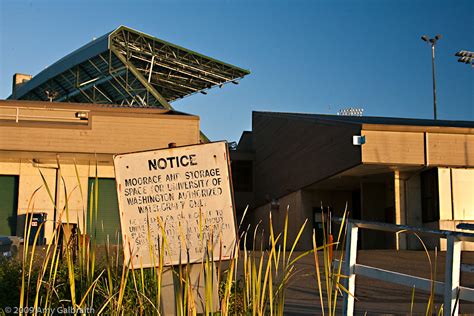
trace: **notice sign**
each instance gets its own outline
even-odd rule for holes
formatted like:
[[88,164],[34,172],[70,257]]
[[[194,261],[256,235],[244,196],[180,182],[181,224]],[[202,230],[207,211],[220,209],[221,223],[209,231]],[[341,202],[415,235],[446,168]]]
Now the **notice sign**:
[[236,239],[236,230],[229,167],[228,149],[226,141],[206,144],[173,148],[144,152],[116,155],[114,161],[119,201],[120,217],[124,248],[125,263],[130,262],[133,268],[157,266],[161,253],[165,265],[173,265],[190,262],[202,262],[206,254],[206,247],[213,248],[213,260],[228,259],[232,256]]

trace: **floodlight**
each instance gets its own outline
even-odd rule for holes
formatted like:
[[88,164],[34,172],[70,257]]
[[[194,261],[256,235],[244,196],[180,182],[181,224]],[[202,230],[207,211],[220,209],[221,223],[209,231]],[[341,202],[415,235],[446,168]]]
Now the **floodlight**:
[[473,69],[474,67],[474,52],[469,51],[465,50],[461,50],[454,55],[461,58],[458,58],[458,62],[460,62],[468,64],[472,64]]

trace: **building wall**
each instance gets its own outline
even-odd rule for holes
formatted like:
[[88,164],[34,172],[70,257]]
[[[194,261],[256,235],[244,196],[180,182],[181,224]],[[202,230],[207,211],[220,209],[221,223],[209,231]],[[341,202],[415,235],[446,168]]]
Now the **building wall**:
[[[343,216],[345,211],[352,212],[352,191],[342,190],[302,190],[302,207],[303,219],[308,218],[308,228],[301,237],[301,248],[308,249],[312,248],[312,233],[314,228],[318,234],[318,230],[314,223],[323,221],[320,214],[314,215],[314,209],[323,207],[324,213],[327,215],[329,207],[331,210],[331,216],[334,218]],[[332,233],[336,239],[339,227],[338,225],[333,225]]]
[[[270,224],[269,216],[271,211],[273,229],[276,235],[284,230],[286,212],[288,208],[289,214],[287,240],[287,250],[291,249],[292,245],[306,220],[305,227],[301,235],[298,243],[295,249],[300,250],[307,250],[313,247],[312,239],[315,217],[313,212],[314,208],[320,208],[322,204],[325,214],[329,206],[333,209],[332,217],[342,217],[346,208],[350,211],[352,208],[352,192],[343,190],[300,190],[275,200],[272,208],[272,203],[268,203],[251,211],[248,215],[252,219],[251,224],[252,229],[249,237],[253,237],[253,230],[259,222],[260,223],[256,241],[258,246],[262,240],[266,243],[268,243]],[[333,235],[337,235],[337,225],[334,225]],[[315,220],[321,223],[321,215]]]
[[[251,226],[248,236],[249,240],[253,240],[254,232],[258,224],[258,231],[255,240],[256,249],[260,249],[260,245],[263,245],[264,249],[268,246],[270,227],[270,212],[271,214],[271,221],[273,229],[276,235],[283,231],[284,227],[286,212],[289,212],[287,247],[290,248],[303,224],[305,220],[305,215],[302,211],[302,194],[300,190],[289,194],[275,201],[272,207],[272,203],[268,203],[260,207],[256,208],[248,213],[249,218],[251,219],[249,223]],[[308,241],[306,236],[299,244],[297,250],[308,249]],[[306,232],[310,231],[310,218],[305,230]]]
[[450,166],[467,167],[469,166],[474,167],[474,135],[472,133],[458,134],[436,133],[427,133],[427,159],[429,165]]
[[451,168],[451,174],[453,190],[452,195],[454,211],[454,220],[474,220],[474,169],[465,169]]
[[294,119],[290,116],[282,117],[264,113],[253,112],[253,133],[255,153],[255,205],[262,205],[274,198],[279,198],[312,184],[317,181],[343,171],[361,163],[360,147],[352,145],[352,136],[360,134],[360,126],[347,124],[324,123],[301,119]]
[[[48,242],[51,240],[54,227],[54,214],[56,191],[56,176],[58,164],[55,162],[38,163],[33,164],[31,160],[21,159],[15,161],[0,161],[0,174],[5,175],[19,175],[18,211],[18,215],[29,213],[47,213],[47,221],[45,225],[45,236]],[[56,215],[56,220],[65,223],[77,223],[81,231],[85,230],[84,219],[87,215],[88,191],[88,179],[96,177],[96,161],[81,161],[73,162],[69,160],[59,160],[61,179],[59,197],[59,211]],[[97,166],[97,176],[100,178],[115,178],[114,169],[112,164],[107,165],[103,163]],[[67,214],[65,208],[67,202]]]
[[[420,125],[400,120],[400,125],[389,123],[376,123],[376,119],[366,119],[369,123],[353,124],[358,119],[286,113],[253,112],[252,131],[254,159],[254,204],[258,208],[247,215],[256,223],[261,219],[268,232],[268,215],[273,201],[279,205],[279,212],[288,205],[297,211],[290,218],[293,223],[292,231],[296,231],[306,218],[312,219],[314,206],[344,203],[351,200],[356,191],[341,192],[332,188],[356,188],[360,194],[360,219],[414,226],[432,225],[422,221],[428,218],[425,205],[434,201],[435,197],[426,197],[427,193],[422,191],[431,176],[425,177],[431,168],[437,168],[439,183],[436,203],[439,203],[440,220],[433,225],[447,225],[448,221],[474,221],[474,187],[472,169],[474,165],[474,130],[465,122],[455,127],[446,121],[435,127],[436,122],[420,121]],[[421,245],[415,236],[405,236],[397,240],[394,234],[362,232],[361,242],[364,248],[395,248],[420,249]],[[303,249],[311,248],[311,228],[302,234],[301,244]],[[352,144],[353,135],[365,135],[365,143],[359,146]],[[281,222],[280,215],[273,214],[275,224]],[[333,200],[327,192],[338,194]]]
[[440,220],[474,220],[474,169],[460,168],[438,168],[439,195],[440,201]]
[[362,146],[362,162],[371,164],[375,163],[380,164],[402,164],[436,166],[465,167],[474,167],[474,136],[470,129],[442,128],[438,128],[439,132],[432,131],[435,127],[422,127],[414,128],[406,127],[406,131],[362,130],[362,135],[366,137],[366,142]]
[[[79,223],[79,228],[84,231],[84,213],[87,213],[88,199],[88,179],[97,177],[102,178],[114,178],[113,154],[163,148],[172,142],[179,146],[199,143],[199,117],[184,115],[157,109],[138,109],[108,108],[95,105],[80,105],[44,102],[0,101],[0,175],[19,175],[18,198],[18,215],[30,212],[43,212],[47,214],[47,221],[45,227],[45,234],[47,241],[51,241],[54,223],[55,204],[57,204],[56,221]],[[88,115],[88,120],[80,120],[75,116],[78,111],[85,111]],[[62,212],[67,202],[69,219],[66,218],[66,212]],[[60,173],[58,191],[56,187],[59,167]]]
[[[18,123],[13,120],[14,117],[9,116],[10,120],[0,121],[0,146],[1,150],[17,151],[87,153],[103,153],[112,154],[146,150],[167,147],[169,142],[174,142],[177,146],[199,143],[199,120],[196,116],[168,114],[160,110],[154,112],[149,110],[142,112],[138,109],[101,108],[96,106],[85,112],[88,116],[88,121],[74,119],[76,112],[81,111],[80,106],[76,109],[69,105],[55,105],[47,110],[35,108],[24,108],[32,102],[14,102],[10,106],[10,102],[2,102],[0,108],[0,118],[13,114],[15,109],[13,105],[17,105],[22,115]],[[26,118],[32,115],[36,118]]]
[[362,135],[366,137],[366,142],[362,146],[362,161],[365,163],[370,163],[385,164],[389,163],[396,164],[403,164],[422,165],[425,163],[424,152],[424,133],[406,132],[380,131],[362,131]]

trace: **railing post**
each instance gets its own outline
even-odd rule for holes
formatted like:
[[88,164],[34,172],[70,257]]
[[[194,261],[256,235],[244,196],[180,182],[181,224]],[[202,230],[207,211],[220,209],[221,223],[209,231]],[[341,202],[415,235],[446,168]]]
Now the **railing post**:
[[444,305],[444,310],[446,314],[451,315],[457,316],[459,311],[459,305],[458,296],[460,284],[461,251],[462,241],[459,241],[456,237],[452,236],[448,236],[447,239],[446,264],[445,267],[445,282]]
[[357,252],[358,227],[354,225],[351,221],[348,221],[347,228],[346,246],[345,253],[344,268],[344,272],[347,277],[345,284],[346,289],[348,290],[351,295],[344,293],[343,316],[349,316],[353,315],[354,311],[355,280],[355,268]]

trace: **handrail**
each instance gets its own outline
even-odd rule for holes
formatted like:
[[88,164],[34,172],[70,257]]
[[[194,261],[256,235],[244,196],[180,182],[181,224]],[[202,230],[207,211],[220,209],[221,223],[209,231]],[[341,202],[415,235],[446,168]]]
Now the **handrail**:
[[90,112],[90,110],[88,109],[74,108],[76,109],[70,108],[61,108],[45,107],[41,107],[21,106],[9,106],[1,105],[0,109],[18,109],[37,110],[55,111],[74,112]]
[[[389,232],[402,233],[413,232],[419,234],[435,235],[447,239],[446,263],[445,268],[445,278],[444,282],[435,281],[434,286],[435,293],[440,294],[444,294],[444,303],[443,308],[447,314],[457,316],[459,312],[459,300],[461,299],[474,302],[474,288],[465,287],[460,285],[460,270],[466,270],[461,263],[461,253],[462,243],[465,241],[474,242],[474,234],[444,230],[435,230],[412,226],[347,219],[347,232],[345,250],[345,259],[343,262],[344,272],[347,278],[345,278],[345,288],[349,292],[344,294],[343,315],[354,315],[354,301],[356,274],[363,275],[367,277],[384,281],[408,286],[412,286],[416,285],[423,290],[430,290],[432,281],[428,279],[418,277],[393,271],[386,270],[357,263],[357,242],[359,229],[366,229]],[[336,222],[342,222],[342,218],[332,218]]]
[[[88,121],[90,110],[74,109],[51,108],[43,107],[33,107],[11,106],[2,106],[0,109],[0,118],[15,120],[16,124],[21,120],[32,120],[55,121],[65,121],[83,123],[87,123],[84,121]],[[50,112],[55,112],[59,114],[58,112],[67,114],[68,113],[72,116],[63,116],[53,115],[49,116],[44,114],[40,115],[34,115],[34,112],[40,112],[44,113],[45,111]],[[20,109],[24,114],[20,113]]]
[[[447,238],[451,236],[459,240],[471,242],[474,242],[474,233],[470,233],[460,232],[445,230],[438,230],[430,229],[422,227],[417,227],[405,225],[399,225],[387,223],[379,222],[373,222],[360,220],[350,219],[348,220],[356,227],[366,229],[374,230],[397,233],[401,231],[414,232],[418,234],[427,235],[437,235],[441,238]],[[337,217],[332,219],[336,222],[342,222],[342,218],[337,218]]]

